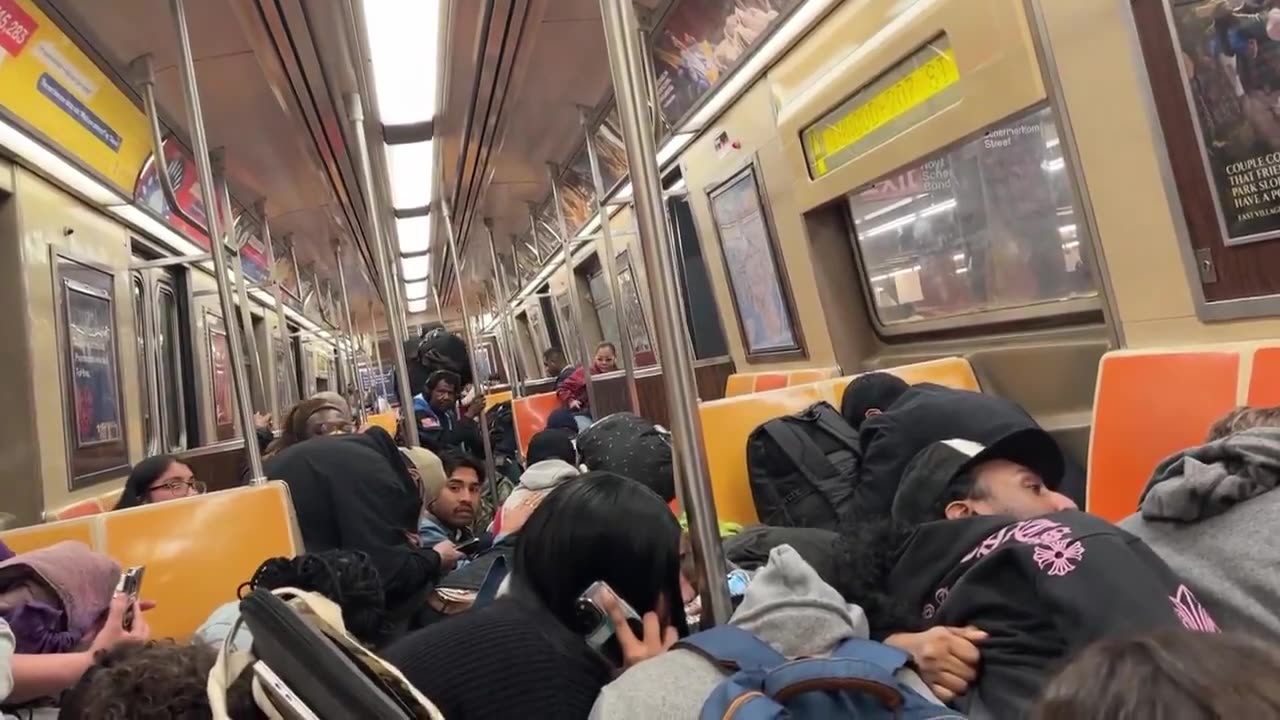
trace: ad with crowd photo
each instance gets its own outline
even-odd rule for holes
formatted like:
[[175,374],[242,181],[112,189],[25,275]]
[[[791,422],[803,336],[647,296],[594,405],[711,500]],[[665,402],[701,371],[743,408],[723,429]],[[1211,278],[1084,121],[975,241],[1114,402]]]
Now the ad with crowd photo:
[[1200,129],[1200,148],[1213,184],[1224,243],[1230,245],[1280,237],[1280,0],[1173,0],[1171,9],[1189,102]]
[[669,124],[675,125],[713,88],[719,84],[746,56],[750,50],[770,34],[790,12],[801,4],[800,0],[681,0],[670,12],[656,33],[653,56],[657,80],[657,94],[664,117]]
[[111,298],[107,293],[88,285],[65,279],[72,389],[76,414],[76,446],[82,448],[119,440],[123,436],[116,371]]

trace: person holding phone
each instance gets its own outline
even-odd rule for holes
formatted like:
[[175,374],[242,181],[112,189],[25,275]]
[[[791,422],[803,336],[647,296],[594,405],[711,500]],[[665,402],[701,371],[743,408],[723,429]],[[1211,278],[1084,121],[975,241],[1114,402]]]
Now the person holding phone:
[[[508,592],[485,606],[415,632],[381,653],[450,718],[586,720],[601,689],[623,669],[663,652],[688,631],[680,597],[680,526],[661,498],[638,482],[609,473],[593,471],[555,489],[537,507],[523,527],[515,552]],[[618,650],[613,660],[587,640],[599,624],[585,626],[581,612],[584,593],[596,583],[607,584],[609,592],[598,594],[601,609],[609,616]],[[496,676],[493,668],[510,669]]]
[[424,448],[402,448],[411,475],[421,488],[423,502],[418,535],[419,546],[435,548],[444,561],[445,570],[457,569],[467,563],[467,554],[477,552],[485,542],[476,537],[472,529],[480,503],[480,496],[485,478],[485,469],[481,460],[453,450],[446,450],[437,455]]

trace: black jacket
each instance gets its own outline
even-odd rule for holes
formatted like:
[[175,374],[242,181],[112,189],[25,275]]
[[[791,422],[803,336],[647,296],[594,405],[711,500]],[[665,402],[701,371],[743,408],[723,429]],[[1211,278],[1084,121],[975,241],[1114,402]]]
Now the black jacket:
[[[860,431],[862,454],[859,475],[854,491],[853,512],[856,517],[869,520],[888,517],[902,473],[913,457],[931,443],[954,438],[962,438],[988,445],[1014,431],[1038,426],[1028,413],[1012,401],[992,395],[955,389],[929,383],[911,386],[887,411],[863,421]],[[1057,490],[1072,498],[1080,507],[1084,505],[1085,476],[1082,468],[1068,457],[1065,475]]]
[[912,614],[917,625],[895,630],[920,630],[937,625],[956,627],[974,625],[990,636],[979,644],[982,660],[978,681],[958,708],[976,718],[988,713],[997,718],[1020,718],[1053,672],[1074,653],[1095,640],[1117,633],[1136,633],[1160,627],[1181,627],[1216,632],[1216,626],[1185,584],[1142,541],[1099,518],[1079,511],[1065,511],[1021,522],[997,515],[927,523],[917,529],[905,543],[888,581],[890,594]]
[[380,573],[389,605],[393,608],[420,593],[440,575],[440,557],[432,550],[412,547],[409,537],[416,537],[422,499],[390,434],[375,426],[362,434],[316,437],[289,447],[266,461],[266,474],[289,485],[306,552],[340,549],[366,552]]
[[447,720],[586,720],[601,689],[612,679],[613,672],[604,659],[589,647],[583,638],[561,624],[550,612],[525,599],[502,597],[482,609],[470,611],[410,634],[380,653],[383,658],[401,670],[407,680],[437,705]]

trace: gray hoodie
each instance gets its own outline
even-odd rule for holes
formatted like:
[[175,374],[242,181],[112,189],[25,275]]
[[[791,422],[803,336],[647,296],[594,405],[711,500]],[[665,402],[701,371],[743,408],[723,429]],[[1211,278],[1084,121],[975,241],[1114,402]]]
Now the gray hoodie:
[[1280,535],[1280,492],[1273,492],[1280,483],[1280,428],[1254,428],[1172,456],[1160,464],[1142,494],[1139,512],[1120,522],[1119,526],[1144,540],[1176,573],[1186,579],[1223,629],[1257,633],[1280,641],[1280,554],[1277,550],[1277,539]]
[[[868,623],[861,609],[847,604],[789,545],[774,547],[767,563],[755,576],[730,623],[753,633],[786,657],[824,656],[850,637],[868,637]],[[633,667],[603,689],[590,715],[591,720],[651,720],[655,718],[696,718],[710,693],[726,676],[723,670],[692,650],[676,649]],[[898,678],[928,699],[935,699],[913,671],[901,670]]]
[[579,469],[561,459],[548,459],[530,465],[521,476],[520,482],[503,504],[492,528],[497,536],[502,536],[519,531],[524,523],[546,495],[561,484],[579,475]]

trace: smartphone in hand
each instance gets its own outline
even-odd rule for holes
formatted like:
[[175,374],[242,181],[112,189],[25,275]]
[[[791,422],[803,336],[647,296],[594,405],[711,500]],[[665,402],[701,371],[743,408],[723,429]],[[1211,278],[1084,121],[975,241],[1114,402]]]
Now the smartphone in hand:
[[621,647],[617,640],[616,631],[605,605],[604,598],[611,595],[622,610],[633,634],[637,637],[644,637],[644,626],[640,615],[619,596],[604,581],[597,581],[590,586],[577,599],[575,609],[575,619],[578,631],[586,638],[588,645],[605,656],[617,667],[623,667],[623,657]]
[[481,538],[475,537],[455,545],[455,549],[465,554],[470,554],[480,550]]
[[117,586],[116,592],[126,595],[128,599],[128,606],[122,620],[122,626],[124,630],[131,631],[132,629],[141,586],[146,566],[135,566],[127,569],[123,572]]

